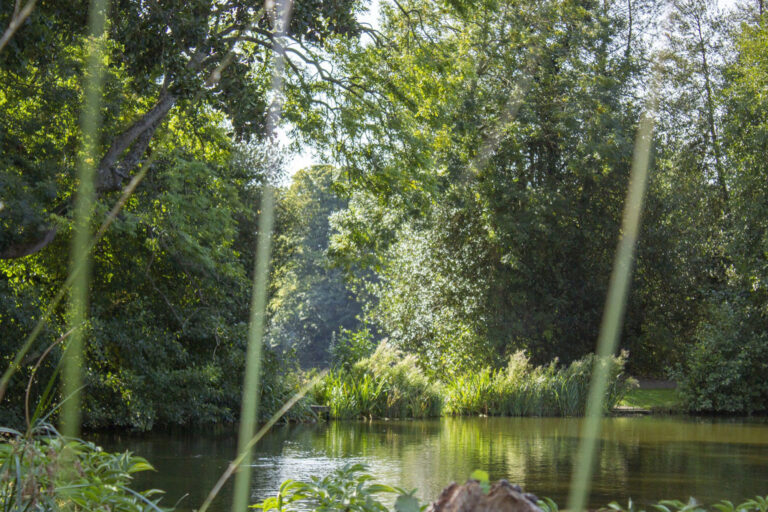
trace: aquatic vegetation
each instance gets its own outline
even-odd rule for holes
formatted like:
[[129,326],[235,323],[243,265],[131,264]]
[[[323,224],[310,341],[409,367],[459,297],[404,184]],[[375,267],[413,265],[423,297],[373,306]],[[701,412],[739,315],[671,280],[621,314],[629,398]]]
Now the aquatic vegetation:
[[[419,369],[415,355],[406,355],[387,343],[382,343],[372,355],[359,361],[348,370],[341,368],[329,374],[315,398],[320,403],[329,407],[329,415],[334,418],[355,418],[360,416],[397,418],[438,416],[442,413],[453,415],[540,416],[575,416],[584,414],[591,375],[599,361],[596,355],[589,355],[560,368],[555,361],[545,366],[533,366],[525,352],[519,351],[512,355],[506,368],[497,370],[486,368],[462,374],[445,383],[432,381]],[[628,354],[623,353],[609,361],[609,385],[605,398],[604,406],[607,411],[613,408],[635,384],[634,380],[626,377],[623,372]]]
[[[459,415],[478,414],[512,416],[568,416],[583,415],[586,407],[588,389],[592,373],[599,360],[593,353],[573,362],[568,366],[559,368],[556,360],[546,366],[533,366],[524,352],[519,351],[511,356],[507,367],[499,370],[485,368],[477,372],[463,375],[445,385],[445,413]],[[609,387],[606,393],[604,404],[606,410],[612,409],[635,384],[622,373],[628,354],[623,353],[609,361]]]
[[443,398],[439,384],[430,381],[418,367],[415,355],[405,355],[397,349],[386,343],[382,343],[372,355],[357,362],[348,370],[340,368],[329,374],[315,396],[318,402],[328,406],[331,417],[338,418],[353,418],[362,416],[400,418],[418,418],[440,416]]

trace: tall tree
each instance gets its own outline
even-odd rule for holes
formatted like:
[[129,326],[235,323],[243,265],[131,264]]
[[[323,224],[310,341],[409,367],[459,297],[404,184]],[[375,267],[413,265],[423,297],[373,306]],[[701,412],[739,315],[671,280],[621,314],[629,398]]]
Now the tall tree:
[[329,349],[334,336],[344,329],[351,330],[358,327],[361,305],[351,287],[347,285],[342,268],[334,267],[327,253],[333,232],[329,221],[334,214],[346,208],[347,202],[333,189],[338,172],[332,166],[314,166],[295,173],[291,186],[281,194],[278,204],[278,220],[280,235],[276,241],[279,265],[275,267],[273,280],[274,294],[269,306],[272,318],[269,335],[270,342],[283,350],[295,350],[299,361],[306,366],[323,366],[330,362]]
[[[167,2],[121,0],[112,2],[109,17],[109,71],[122,77],[123,82],[109,81],[104,94],[105,123],[101,134],[102,154],[97,168],[96,189],[102,194],[121,189],[149,149],[157,131],[173,108],[192,110],[212,109],[225,114],[237,138],[263,135],[268,104],[269,74],[274,38],[269,22],[271,14],[258,1],[178,0]],[[1,171],[24,183],[19,187],[34,192],[4,198],[11,211],[25,210],[22,222],[6,223],[0,247],[0,258],[19,258],[38,251],[52,242],[57,230],[48,217],[52,214],[60,215],[68,211],[71,164],[79,135],[65,120],[76,116],[78,88],[72,83],[82,79],[81,61],[73,57],[85,32],[86,0],[70,2],[40,2],[0,55],[3,78],[2,95],[21,101],[4,109],[2,132],[8,145],[2,151],[35,172],[21,172],[15,163]],[[289,68],[301,72],[294,60],[303,65],[310,60],[308,45],[322,46],[331,35],[356,35],[360,30],[355,18],[355,0],[341,0],[329,2],[299,1],[293,7],[290,26]],[[0,22],[12,20],[12,3],[0,8]],[[60,133],[45,133],[51,118]],[[28,133],[38,133],[38,140],[31,141]]]
[[[353,199],[348,212],[337,219],[345,237],[334,245],[338,257],[355,257],[363,246],[378,252],[379,302],[371,314],[392,338],[420,354],[436,370],[486,361],[499,362],[514,349],[528,348],[539,361],[559,356],[568,361],[591,350],[596,338],[628,174],[636,116],[633,82],[638,75],[638,61],[627,55],[625,26],[612,3],[556,1],[533,4],[480,3],[461,11],[405,2],[390,10],[383,29],[390,48],[366,50],[350,59],[356,73],[377,86],[381,95],[400,105],[400,112],[384,110],[370,115],[364,105],[378,99],[345,97],[345,109],[338,126],[349,179],[360,185],[369,199]],[[364,204],[378,205],[372,212],[363,212]]]

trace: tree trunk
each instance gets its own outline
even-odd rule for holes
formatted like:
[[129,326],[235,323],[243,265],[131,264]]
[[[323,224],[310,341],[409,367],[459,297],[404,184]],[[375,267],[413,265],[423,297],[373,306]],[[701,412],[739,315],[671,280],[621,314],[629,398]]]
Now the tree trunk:
[[714,104],[711,81],[711,75],[708,63],[706,48],[701,28],[701,21],[697,15],[696,19],[700,50],[702,62],[702,69],[705,81],[705,90],[707,98],[707,119],[711,142],[715,158],[715,167],[718,184],[721,190],[721,195],[723,202],[723,207],[727,212],[729,201],[729,195],[724,175],[719,141],[716,129],[714,115]]
[[486,495],[478,481],[470,480],[462,486],[455,483],[444,489],[436,501],[428,507],[427,512],[542,512],[537,504],[538,498],[530,494],[524,493],[518,485],[512,485],[504,479],[492,485]]
[[24,257],[39,251],[52,242],[57,232],[55,228],[53,228],[46,231],[41,232],[41,236],[37,239],[32,241],[19,243],[11,246],[0,252],[0,259],[11,259]]
[[[97,192],[116,190],[121,188],[123,179],[127,178],[127,174],[138,162],[145,152],[157,127],[176,102],[176,97],[164,91],[154,106],[145,114],[123,133],[116,137],[100,162],[97,170],[96,187]],[[118,160],[128,148],[131,148],[119,163]]]
[[[96,181],[95,186],[97,193],[120,190],[123,185],[123,180],[128,178],[130,171],[137,165],[147,149],[157,128],[176,102],[176,97],[170,94],[164,89],[155,105],[138,120],[126,130],[115,138],[100,162],[96,172]],[[16,244],[6,248],[0,252],[0,259],[11,259],[24,257],[42,250],[54,240],[57,233],[55,227],[40,232],[40,237],[34,240]]]

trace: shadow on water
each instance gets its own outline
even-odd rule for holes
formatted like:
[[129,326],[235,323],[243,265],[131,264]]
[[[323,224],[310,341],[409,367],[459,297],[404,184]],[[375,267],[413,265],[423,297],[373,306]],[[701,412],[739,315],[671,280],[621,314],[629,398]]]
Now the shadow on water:
[[[282,480],[323,476],[347,462],[365,462],[379,481],[408,489],[417,488],[421,500],[434,499],[450,481],[463,481],[475,469],[487,469],[492,479],[505,478],[542,497],[547,496],[564,504],[578,442],[579,418],[445,418],[437,420],[411,421],[339,422],[276,427],[255,449],[252,494],[254,502],[275,493]],[[768,423],[765,419],[735,420],[646,417],[640,418],[608,418],[604,422],[590,506],[600,506],[614,500],[626,502],[629,497],[639,502],[693,496],[705,503],[722,499],[739,500],[759,494],[768,494]],[[136,488],[156,487],[167,491],[166,504],[171,504],[187,493],[180,505],[182,511],[197,508],[236,451],[236,431],[227,429],[214,432],[155,433],[139,437],[113,434],[94,437],[108,450],[129,450],[150,460],[159,472],[138,476]],[[212,510],[229,510],[231,487],[226,487]]]

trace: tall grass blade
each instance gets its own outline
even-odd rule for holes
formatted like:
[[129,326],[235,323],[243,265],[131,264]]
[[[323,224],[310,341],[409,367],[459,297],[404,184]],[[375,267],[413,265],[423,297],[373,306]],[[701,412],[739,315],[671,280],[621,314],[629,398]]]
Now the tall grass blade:
[[590,490],[590,486],[598,440],[600,436],[603,405],[608,383],[609,361],[616,350],[622,325],[633,262],[647,180],[654,121],[653,117],[655,108],[642,116],[638,130],[630,175],[629,187],[621,229],[620,237],[609,286],[605,309],[597,344],[597,355],[590,385],[585,416],[581,429],[581,439],[573,471],[568,500],[568,509],[576,512],[584,510]]
[[252,448],[272,427],[286,413],[314,387],[325,377],[326,373],[324,372],[314,378],[301,389],[275,413],[273,415],[252,438],[248,440],[241,448],[236,459],[232,461],[211,490],[203,503],[197,512],[206,512],[226,482],[232,475],[243,463],[246,459],[250,459]]
[[[78,164],[79,185],[75,202],[74,236],[71,248],[70,269],[75,276],[69,296],[69,327],[74,330],[68,342],[64,358],[62,387],[64,396],[73,396],[63,406],[61,420],[64,436],[75,437],[79,435],[81,416],[82,361],[83,357],[84,329],[80,329],[87,317],[90,262],[89,242],[91,238],[90,223],[95,197],[94,180],[98,147],[98,135],[101,122],[100,108],[102,97],[104,66],[104,36],[106,25],[107,0],[91,0],[89,15],[89,43],[84,107],[81,116],[81,126],[83,145]],[[73,271],[81,265],[84,269],[78,273]]]
[[[42,363],[49,354],[58,344],[63,342],[70,335],[74,332],[75,328],[72,328],[52,343],[43,353],[38,359],[31,371],[27,386],[25,392],[25,417],[28,430],[31,428],[32,422],[29,411],[29,405],[30,393],[34,378],[37,371]],[[45,401],[46,393],[44,393],[41,399],[41,404]],[[53,375],[55,376],[57,372]]]
[[[260,393],[261,358],[265,323],[267,289],[274,207],[274,192],[271,183],[266,183],[263,190],[259,223],[258,243],[255,266],[253,291],[250,316],[246,362],[238,444],[239,471],[236,475],[232,507],[233,512],[247,511],[250,490],[251,458],[252,439],[258,417],[258,404]],[[274,64],[271,85],[273,99],[267,118],[267,140],[271,142],[275,137],[282,110],[284,58],[283,40],[290,18],[292,4],[291,0],[268,0],[265,4],[269,13],[274,13],[273,24],[275,35],[273,51]]]

